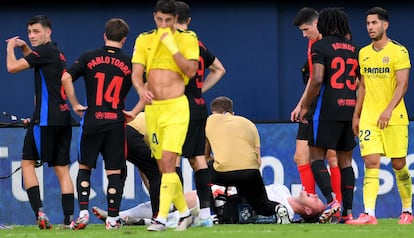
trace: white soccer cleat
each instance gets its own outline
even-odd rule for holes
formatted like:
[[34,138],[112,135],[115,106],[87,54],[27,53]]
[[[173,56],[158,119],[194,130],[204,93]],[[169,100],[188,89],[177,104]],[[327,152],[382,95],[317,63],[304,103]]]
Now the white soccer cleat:
[[288,210],[283,204],[278,204],[275,208],[276,223],[279,224],[290,224],[291,222],[289,217]]

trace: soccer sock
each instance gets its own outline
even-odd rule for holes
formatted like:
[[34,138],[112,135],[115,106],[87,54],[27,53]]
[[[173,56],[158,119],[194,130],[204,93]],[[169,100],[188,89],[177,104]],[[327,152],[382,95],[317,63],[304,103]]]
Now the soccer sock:
[[340,170],[338,166],[334,167],[330,167],[330,177],[331,185],[332,189],[336,196],[336,198],[341,204],[342,200],[341,181],[341,174]]
[[[157,218],[160,222],[165,221],[168,215],[170,208],[171,203],[172,203],[174,198],[176,195],[176,191],[180,189],[182,187],[178,176],[177,173],[163,173],[162,176],[161,180],[160,193],[160,201],[159,210]],[[182,189],[178,192],[182,193]]]
[[127,167],[123,167],[125,168],[121,168],[121,185],[122,189],[121,190],[121,194],[120,196],[122,197],[124,189],[123,191],[123,187],[124,188],[127,177]]
[[70,224],[73,219],[74,209],[74,194],[72,193],[70,194],[62,194],[62,199],[61,197],[63,211],[64,215],[64,224],[66,225]]
[[42,202],[40,196],[40,190],[38,185],[36,186],[34,186],[26,190],[29,200],[31,206],[37,221],[39,209],[40,208],[42,207]]
[[157,217],[159,209],[159,207],[160,199],[159,201],[160,194],[161,174],[157,174],[155,177],[155,175],[150,178],[149,179],[150,186],[149,191],[151,204],[152,210],[152,216],[153,218]]
[[298,166],[298,170],[303,189],[307,192],[313,194],[317,193],[316,192],[315,185],[315,181],[314,176],[312,172],[311,166],[310,164],[306,164],[304,165]]
[[79,210],[88,210],[89,201],[90,189],[90,180],[91,170],[79,169],[77,179],[77,191],[79,207]]
[[107,176],[108,180],[107,193],[108,215],[110,217],[118,217],[119,215],[119,210],[121,199],[122,194],[121,189],[122,191],[122,186],[121,175],[119,174],[112,174]]
[[328,170],[325,165],[323,160],[315,160],[311,165],[312,171],[314,175],[315,181],[317,182],[318,186],[325,197],[327,201],[327,205],[333,201],[331,182],[330,177]]
[[181,167],[174,167],[176,168],[176,172],[182,185],[183,185],[183,179]]
[[376,200],[378,195],[379,187],[379,169],[375,168],[366,168],[365,173],[364,179],[363,194],[363,199],[365,210],[369,215],[375,216],[375,212]]
[[355,177],[354,171],[352,167],[349,167],[341,169],[341,187],[343,203],[343,207],[342,216],[352,215],[348,213],[352,212],[353,197],[354,195]]
[[410,173],[407,166],[403,166],[405,167],[400,170],[393,169],[395,173],[398,190],[400,194],[402,205],[402,211],[407,211],[411,213],[412,213],[412,182]]
[[210,207],[210,197],[212,194],[210,184],[211,183],[210,174],[207,168],[205,169],[201,169],[195,172],[194,175],[195,182],[197,194],[199,199],[200,208],[200,212],[199,216],[201,219],[205,219],[211,216]]
[[179,183],[177,184],[177,188],[175,191],[175,195],[173,198],[173,204],[180,214],[180,217],[185,217],[189,215],[190,215],[189,209],[187,204],[185,198],[183,191],[183,187],[181,183]]

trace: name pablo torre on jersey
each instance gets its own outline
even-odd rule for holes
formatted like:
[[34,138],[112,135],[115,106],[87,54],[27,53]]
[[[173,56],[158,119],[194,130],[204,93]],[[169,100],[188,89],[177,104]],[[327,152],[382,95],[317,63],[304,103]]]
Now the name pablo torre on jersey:
[[126,75],[132,74],[131,73],[131,69],[122,61],[117,58],[113,57],[105,56],[99,56],[97,57],[96,57],[87,63],[87,67],[90,69],[91,69],[101,64],[111,64],[118,68]]

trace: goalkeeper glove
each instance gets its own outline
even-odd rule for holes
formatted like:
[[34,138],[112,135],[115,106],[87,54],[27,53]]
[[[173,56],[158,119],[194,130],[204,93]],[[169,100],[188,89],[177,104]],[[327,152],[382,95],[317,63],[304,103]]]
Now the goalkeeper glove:
[[174,39],[173,34],[170,28],[159,28],[158,30],[160,35],[160,39],[164,46],[170,51],[172,55],[176,54],[179,50],[175,43]]

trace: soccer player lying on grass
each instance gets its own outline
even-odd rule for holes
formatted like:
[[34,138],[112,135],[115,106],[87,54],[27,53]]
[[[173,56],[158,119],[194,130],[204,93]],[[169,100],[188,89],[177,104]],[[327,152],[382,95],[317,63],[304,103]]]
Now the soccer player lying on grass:
[[[124,225],[145,225],[147,226],[151,224],[151,219],[153,218],[151,201],[147,201],[139,204],[134,207],[120,212],[120,216],[124,223]],[[193,217],[197,217],[199,209],[199,202],[197,194],[195,190],[187,192],[184,194],[186,202],[193,216]],[[177,210],[171,205],[170,211],[167,218],[167,222],[166,226],[172,228],[176,227],[179,219],[179,214]],[[98,219],[105,221],[108,212],[95,206],[91,209]]]
[[[319,198],[317,194],[309,194],[305,191],[301,191],[297,196],[292,196],[288,188],[283,185],[273,184],[265,186],[267,194],[270,200],[281,203],[288,209],[289,217],[292,221],[295,214],[299,215],[304,222],[308,222],[310,223],[317,222],[319,217],[325,209],[326,205]],[[120,217],[125,221],[124,225],[149,225],[152,217],[151,206],[150,201],[147,201],[127,210],[120,211]],[[193,217],[196,217],[199,209],[198,199],[196,191],[185,192],[185,196],[188,206],[193,213]],[[178,220],[178,214],[175,209],[171,207],[167,225],[169,227],[176,227]],[[93,213],[101,220],[105,221],[107,214],[107,212],[97,207],[93,207]],[[220,193],[224,193],[224,187],[220,186],[214,186],[213,196],[217,196]]]

